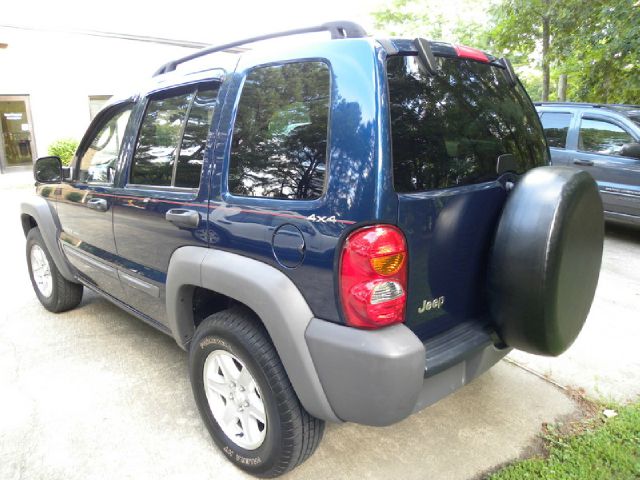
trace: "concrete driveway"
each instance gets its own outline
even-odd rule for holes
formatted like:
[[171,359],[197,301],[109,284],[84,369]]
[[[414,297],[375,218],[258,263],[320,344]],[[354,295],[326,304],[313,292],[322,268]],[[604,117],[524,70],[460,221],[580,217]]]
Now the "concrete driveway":
[[[28,174],[0,175],[0,223],[3,227],[0,254],[0,438],[0,479],[179,479],[248,479],[218,452],[200,420],[192,396],[187,375],[187,356],[171,339],[116,308],[108,302],[86,291],[80,308],[58,316],[45,311],[36,300],[26,272],[23,235],[18,222],[18,202],[31,192]],[[533,451],[542,422],[553,422],[579,413],[578,407],[558,386],[505,360],[473,383],[435,405],[392,427],[374,428],[349,424],[328,426],[322,445],[311,459],[286,477],[292,479],[389,479],[467,479]],[[626,272],[631,256],[638,260],[640,237],[621,234],[608,239],[599,297],[582,338],[566,356],[541,365],[519,355],[513,358],[542,373],[550,373],[561,385],[573,384],[573,370],[589,369],[584,378],[624,378],[637,373],[638,348],[627,351],[603,365],[590,363],[593,351],[607,345],[630,347],[637,323],[630,316],[638,302],[638,289],[630,285],[630,277],[639,279],[639,270]],[[616,365],[626,359],[628,367],[636,366],[635,372],[616,371]],[[616,310],[612,314],[609,296],[615,293]],[[611,382],[599,382],[598,389],[608,389]]]

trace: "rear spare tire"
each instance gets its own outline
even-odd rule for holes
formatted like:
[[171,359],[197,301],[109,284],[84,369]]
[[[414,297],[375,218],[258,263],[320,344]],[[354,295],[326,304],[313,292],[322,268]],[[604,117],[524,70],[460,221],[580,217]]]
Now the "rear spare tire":
[[601,263],[604,235],[603,208],[596,183],[589,174],[569,167],[550,166],[533,169],[523,176],[509,196],[498,225],[489,261],[488,280],[490,311],[499,335],[507,345],[530,353],[555,356],[565,351],[573,342],[581,330],[590,308],[597,284]]

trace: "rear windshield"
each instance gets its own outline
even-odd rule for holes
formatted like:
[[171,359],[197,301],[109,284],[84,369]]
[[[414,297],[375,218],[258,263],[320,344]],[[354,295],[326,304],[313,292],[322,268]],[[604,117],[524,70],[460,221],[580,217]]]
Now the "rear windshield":
[[396,192],[411,192],[445,188],[495,180],[497,158],[503,154],[512,154],[515,158],[519,173],[546,163],[547,153],[543,132],[535,110],[521,86],[511,86],[500,68],[469,60],[438,58],[441,70],[433,77],[423,69],[417,56],[391,56],[387,63],[390,102],[394,179]]

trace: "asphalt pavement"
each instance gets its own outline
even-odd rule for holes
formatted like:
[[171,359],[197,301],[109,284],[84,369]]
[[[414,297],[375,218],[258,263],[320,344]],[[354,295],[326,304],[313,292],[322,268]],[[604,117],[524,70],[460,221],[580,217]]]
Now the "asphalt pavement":
[[[0,330],[0,478],[4,480],[25,479],[232,479],[249,478],[230,464],[215,447],[201,421],[192,397],[187,371],[187,355],[169,338],[88,291],[75,311],[54,315],[41,308],[29,283],[18,210],[19,201],[33,192],[29,173],[0,174]],[[292,479],[472,479],[495,467],[536,451],[542,424],[580,415],[579,407],[560,386],[583,387],[592,395],[632,400],[640,393],[640,351],[637,347],[640,276],[640,233],[617,229],[608,232],[600,284],[594,306],[581,337],[567,353],[556,359],[543,359],[515,353],[469,385],[449,397],[392,427],[376,428],[350,424],[328,425],[323,442],[312,458],[285,478]]]

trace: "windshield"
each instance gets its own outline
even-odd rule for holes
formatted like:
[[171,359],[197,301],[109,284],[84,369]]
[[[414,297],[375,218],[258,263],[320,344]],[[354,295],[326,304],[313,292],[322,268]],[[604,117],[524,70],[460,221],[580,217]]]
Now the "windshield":
[[389,89],[395,190],[399,192],[424,191],[495,180],[497,158],[504,153],[514,155],[519,173],[546,163],[547,153],[543,132],[533,105],[520,85],[513,86],[508,81],[502,69],[470,60],[438,58],[440,69],[437,75],[430,75],[423,69],[417,56],[391,56],[386,63]]

